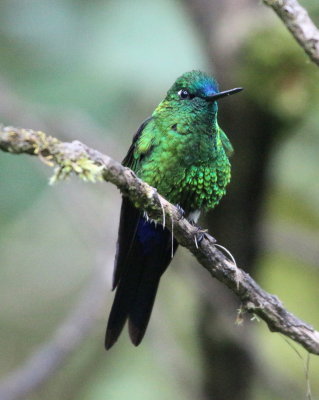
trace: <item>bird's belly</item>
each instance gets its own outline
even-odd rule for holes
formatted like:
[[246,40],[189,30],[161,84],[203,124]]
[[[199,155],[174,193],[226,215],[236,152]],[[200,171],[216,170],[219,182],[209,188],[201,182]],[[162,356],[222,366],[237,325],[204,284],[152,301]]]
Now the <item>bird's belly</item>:
[[179,204],[186,212],[190,212],[200,209],[209,209],[215,207],[219,202],[221,198],[225,193],[225,189],[230,180],[230,164],[227,158],[218,163],[213,163],[216,165],[195,165],[188,167],[180,165],[173,165],[164,167],[164,165],[157,165],[150,175],[147,170],[139,176],[151,185],[157,188],[158,192],[169,200],[172,204]]

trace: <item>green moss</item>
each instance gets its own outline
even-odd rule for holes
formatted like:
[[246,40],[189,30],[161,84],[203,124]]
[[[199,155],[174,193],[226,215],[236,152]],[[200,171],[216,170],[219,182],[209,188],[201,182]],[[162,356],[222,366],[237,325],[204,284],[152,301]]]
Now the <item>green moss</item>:
[[82,180],[92,182],[103,181],[103,176],[102,172],[103,170],[103,166],[98,166],[91,160],[87,158],[83,157],[79,159],[74,161],[69,159],[64,159],[59,160],[59,165],[55,169],[54,175],[50,179],[49,183],[52,184],[56,183],[59,180],[65,180],[73,174],[79,176]]

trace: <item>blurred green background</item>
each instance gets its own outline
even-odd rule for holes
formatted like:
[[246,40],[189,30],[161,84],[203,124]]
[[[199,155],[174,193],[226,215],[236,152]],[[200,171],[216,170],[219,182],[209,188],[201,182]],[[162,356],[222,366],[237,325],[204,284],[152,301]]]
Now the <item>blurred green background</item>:
[[[318,68],[311,63],[272,11],[254,0],[224,0],[147,1],[1,0],[0,5],[0,121],[5,124],[43,130],[63,140],[80,140],[118,160],[123,158],[139,125],[153,110],[177,76],[188,70],[199,69],[215,74],[223,89],[244,85],[243,93],[220,104],[220,123],[234,144],[233,179],[227,198],[201,222],[234,256],[266,290],[279,296],[289,310],[318,328],[319,249],[318,244],[319,221],[318,110],[319,101]],[[57,330],[78,307],[83,295],[89,297],[89,306],[80,310],[88,321],[73,351],[43,385],[26,398],[34,400],[177,399],[302,399],[306,395],[305,351],[294,344],[303,360],[281,335],[269,332],[264,323],[244,317],[243,325],[236,325],[238,302],[226,288],[210,279],[207,274],[184,249],[180,249],[168,272],[164,275],[149,328],[142,345],[137,349],[130,345],[126,331],[115,348],[106,353],[103,346],[105,325],[113,296],[110,289],[121,195],[111,184],[86,184],[75,179],[49,187],[50,169],[28,156],[16,156],[0,153],[0,374],[3,379],[53,338]],[[309,375],[314,399],[319,398],[319,360],[311,356]],[[315,20],[319,22],[318,2],[302,1]]]

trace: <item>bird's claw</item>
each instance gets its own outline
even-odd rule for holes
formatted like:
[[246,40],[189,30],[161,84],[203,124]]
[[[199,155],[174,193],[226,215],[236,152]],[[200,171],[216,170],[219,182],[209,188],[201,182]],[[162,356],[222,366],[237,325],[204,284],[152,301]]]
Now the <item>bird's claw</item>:
[[178,210],[180,214],[180,216],[178,220],[179,220],[185,217],[185,212],[183,208],[178,204],[175,204],[175,206]]
[[[215,243],[217,241],[209,235],[208,236],[208,231],[209,230],[205,229],[200,228],[202,227],[196,226],[196,231],[194,234],[194,239],[196,247],[197,248],[198,248],[200,243],[201,243],[204,238],[208,239],[209,237],[210,241],[212,238]],[[191,224],[194,226],[194,223]]]

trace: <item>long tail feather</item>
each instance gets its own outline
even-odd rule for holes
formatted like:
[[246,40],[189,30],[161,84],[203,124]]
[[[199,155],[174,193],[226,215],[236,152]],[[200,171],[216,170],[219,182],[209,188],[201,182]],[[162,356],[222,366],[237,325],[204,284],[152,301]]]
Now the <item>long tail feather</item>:
[[[128,317],[129,320],[129,331],[132,342],[136,345],[140,343],[145,333],[149,321],[157,290],[161,276],[171,261],[172,247],[173,244],[173,253],[177,248],[177,241],[172,242],[171,235],[169,231],[160,224],[156,225],[152,222],[147,220],[140,214],[136,229],[129,230],[132,236],[130,239],[125,233],[126,244],[122,242],[123,238],[119,237],[118,252],[122,251],[123,247],[129,250],[125,257],[120,254],[117,258],[116,271],[119,271],[116,277],[117,288],[114,301],[108,323],[105,341],[105,346],[107,350],[116,342]],[[122,215],[126,214],[125,210]]]
[[129,333],[133,344],[138,345],[143,338],[149,322],[160,279],[170,262],[172,257],[172,244],[174,254],[178,245],[176,241],[172,243],[170,231],[161,227],[157,231],[161,237],[161,241],[156,247],[145,261],[145,266],[136,292],[135,299],[131,306],[129,314]]

